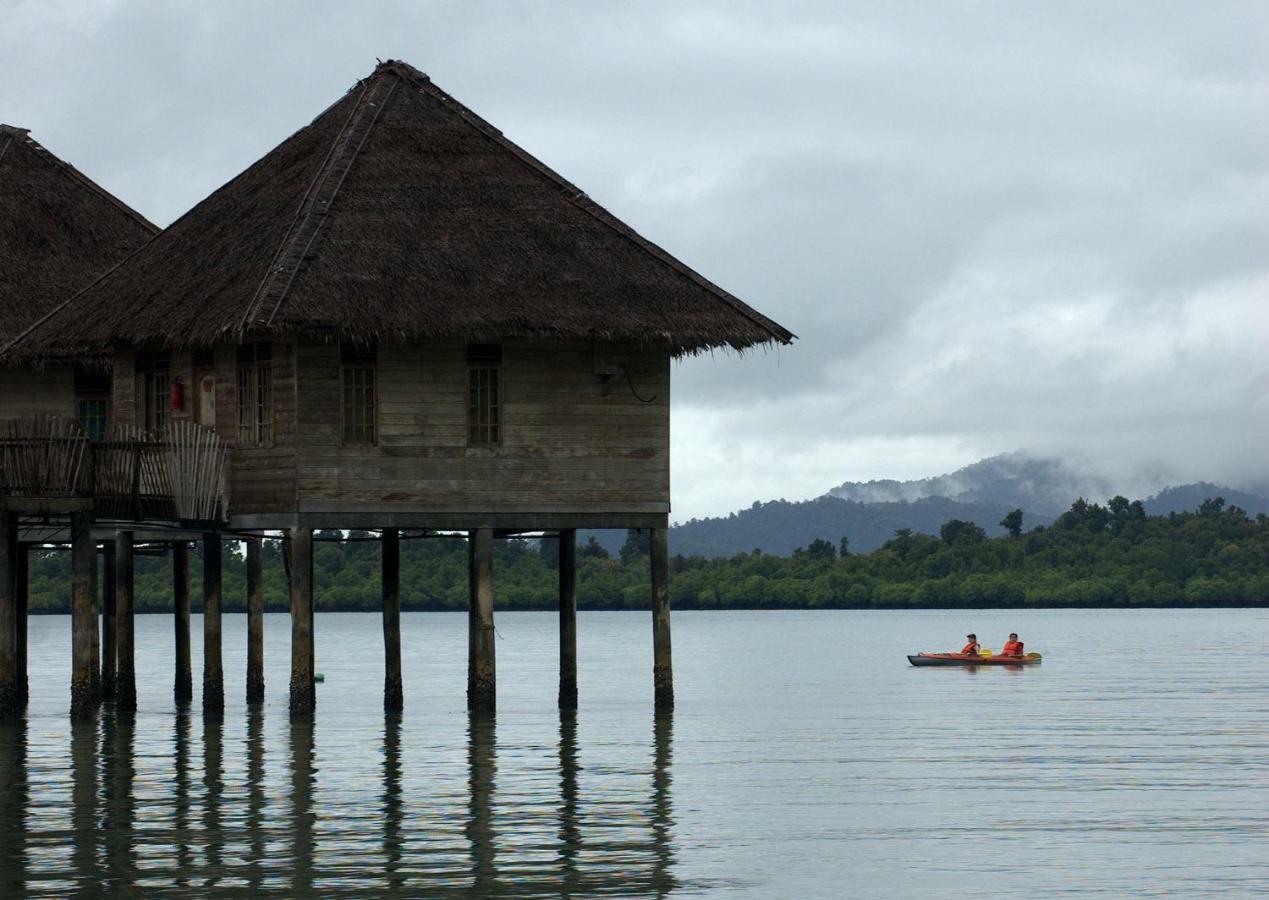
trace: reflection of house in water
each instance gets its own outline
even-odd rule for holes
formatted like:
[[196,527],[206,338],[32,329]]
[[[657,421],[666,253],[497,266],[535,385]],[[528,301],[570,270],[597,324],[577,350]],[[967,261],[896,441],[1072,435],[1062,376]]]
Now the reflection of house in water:
[[[97,282],[74,296],[0,353],[11,363],[38,364],[69,353],[111,354],[110,432],[104,442],[63,423],[25,421],[0,446],[0,477],[5,487],[0,568],[17,559],[15,515],[51,517],[70,536],[75,569],[73,707],[87,716],[98,702],[92,522],[115,529],[114,614],[107,622],[118,709],[135,707],[130,571],[136,533],[169,524],[204,533],[204,708],[221,710],[220,541],[247,537],[249,646],[260,644],[259,534],[281,530],[288,544],[291,620],[290,710],[305,715],[314,708],[312,543],[315,529],[365,529],[382,534],[386,709],[401,708],[398,543],[403,534],[466,531],[470,549],[469,707],[489,713],[495,706],[492,543],[495,537],[539,532],[560,537],[560,706],[576,707],[575,534],[577,528],[650,529],[655,700],[662,710],[673,706],[666,536],[670,501],[670,376],[672,360],[701,352],[789,343],[793,334],[650,243],[409,65],[391,60]],[[6,654],[12,631],[0,627],[0,715],[13,710],[2,689],[17,676]],[[249,655],[248,684],[262,684],[261,657]],[[0,617],[14,609],[7,581],[0,578]]]

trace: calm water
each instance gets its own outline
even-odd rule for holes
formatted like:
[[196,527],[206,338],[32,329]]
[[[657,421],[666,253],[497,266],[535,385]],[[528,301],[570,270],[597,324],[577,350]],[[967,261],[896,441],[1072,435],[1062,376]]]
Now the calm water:
[[[318,710],[314,724],[291,726],[286,710],[289,620],[271,615],[266,622],[268,704],[254,713],[242,705],[246,619],[226,616],[227,703],[223,722],[175,711],[170,698],[171,619],[160,615],[137,619],[139,714],[72,728],[68,719],[69,619],[31,619],[31,706],[26,722],[0,731],[0,895],[155,893],[489,895],[913,896],[926,891],[1025,889],[1030,893],[1245,895],[1269,891],[1269,610],[1054,612],[676,612],[674,630],[678,709],[672,721],[652,715],[649,614],[582,613],[579,622],[581,710],[573,721],[555,711],[556,618],[549,614],[498,614],[499,714],[495,725],[471,724],[464,710],[466,615],[403,615],[407,711],[399,721],[382,716],[381,626],[375,615],[325,614],[317,618]],[[1010,629],[1046,656],[1043,666],[1022,670],[912,669],[905,652],[953,648],[971,628],[997,648]],[[1129,646],[1147,663],[1100,654]]]

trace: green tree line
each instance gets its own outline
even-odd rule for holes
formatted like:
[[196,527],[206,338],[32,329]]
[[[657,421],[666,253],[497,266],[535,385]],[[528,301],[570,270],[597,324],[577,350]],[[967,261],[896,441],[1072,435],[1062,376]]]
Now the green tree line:
[[[976,523],[952,519],[934,536],[901,529],[878,550],[854,555],[845,539],[819,538],[783,557],[756,550],[722,559],[675,555],[670,562],[670,597],[675,608],[892,608],[1066,606],[1216,606],[1269,604],[1269,516],[1250,516],[1214,497],[1192,512],[1147,517],[1142,505],[1117,496],[1104,506],[1079,500],[1052,524],[1024,532],[1021,512],[1011,512],[999,523],[1007,534],[993,539]],[[314,553],[316,604],[322,610],[377,610],[380,605],[380,551],[375,536],[360,532],[320,532]],[[467,605],[467,554],[464,540],[445,536],[402,540],[401,584],[403,608],[417,610],[461,610]],[[615,559],[592,538],[578,552],[578,603],[584,609],[647,609],[650,605],[648,534],[632,532]],[[495,541],[494,568],[496,604],[503,609],[553,609],[558,599],[558,542],[550,538]],[[68,612],[70,590],[69,553],[62,548],[31,550],[29,600],[31,612]],[[169,555],[140,553],[135,560],[136,610],[151,613],[171,609],[171,564]],[[264,541],[264,592],[267,610],[288,609],[285,568],[279,541]],[[232,543],[224,555],[223,592],[226,611],[244,609],[246,564]],[[199,609],[201,562],[197,551],[189,554],[193,608]]]

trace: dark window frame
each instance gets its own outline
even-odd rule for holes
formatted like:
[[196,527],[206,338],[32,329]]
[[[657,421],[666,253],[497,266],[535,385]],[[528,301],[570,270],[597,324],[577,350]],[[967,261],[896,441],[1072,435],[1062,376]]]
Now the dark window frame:
[[341,444],[345,446],[377,446],[379,441],[378,359],[376,346],[344,342],[340,347],[340,426]]
[[238,348],[236,384],[237,388],[236,421],[237,446],[251,448],[271,448],[275,441],[272,343],[268,341],[259,341],[242,345]]
[[141,385],[140,398],[141,414],[138,418],[146,431],[160,436],[172,421],[170,392],[171,388],[171,366],[170,353],[165,352],[157,353],[138,353],[136,360],[136,369]]
[[469,344],[466,349],[467,379],[467,446],[472,447],[497,447],[502,445],[504,433],[502,385],[501,381],[502,349],[500,345],[486,344]]

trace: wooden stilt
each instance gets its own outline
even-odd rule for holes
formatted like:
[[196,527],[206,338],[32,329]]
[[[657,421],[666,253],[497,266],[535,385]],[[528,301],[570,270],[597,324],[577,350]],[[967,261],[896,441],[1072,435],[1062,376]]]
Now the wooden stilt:
[[313,534],[311,529],[297,528],[288,530],[291,621],[292,619],[291,654],[290,709],[292,715],[310,715],[315,707],[313,643]]
[[113,541],[105,541],[102,546],[101,618],[102,627],[101,684],[101,695],[103,700],[114,698],[115,693],[117,662],[116,651],[116,587],[115,546]]
[[16,626],[17,668],[16,685],[19,695],[19,701],[24,707],[29,701],[28,656],[29,567],[30,546],[20,544],[15,573],[15,594],[17,618]]
[[224,697],[222,655],[222,621],[221,616],[222,594],[222,545],[219,533],[206,533],[203,539],[203,566],[204,626],[203,705],[204,713],[224,711]]
[[493,606],[492,561],[492,529],[479,528],[469,534],[473,545],[473,573],[474,577],[473,606],[474,615],[470,622],[474,627],[471,636],[473,653],[468,690],[468,706],[471,711],[486,714],[494,713],[496,706],[496,681]]
[[400,712],[403,708],[403,695],[401,661],[400,608],[400,551],[399,532],[395,529],[385,529],[382,538],[382,577],[383,627],[385,654],[384,710],[389,713]]
[[173,543],[171,548],[174,613],[174,627],[175,649],[173,692],[177,706],[185,706],[193,701],[192,676],[188,545],[183,541]]
[[133,533],[129,531],[117,531],[115,541],[115,593],[116,647],[115,703],[118,711],[133,711],[137,708],[134,659],[134,596]]
[[562,710],[576,710],[578,703],[577,670],[576,581],[576,531],[572,529],[561,529],[559,533],[559,617],[560,659],[558,705]]
[[92,603],[91,612],[92,620],[90,646],[90,672],[92,680],[92,693],[95,703],[100,703],[102,696],[102,679],[101,622],[102,604],[98,586],[98,547],[94,541],[92,563]]
[[468,651],[467,684],[468,704],[470,709],[473,686],[475,682],[476,662],[476,636],[477,632],[475,546],[474,532],[469,532],[467,543],[468,581]]
[[264,655],[263,612],[262,546],[259,537],[246,540],[247,620],[248,631],[247,647],[246,699],[248,703],[259,703],[264,701],[264,682],[263,661]]
[[91,534],[92,516],[85,512],[71,513],[72,571],[72,658],[71,713],[73,719],[86,719],[93,715],[97,707],[99,678],[93,671],[93,649],[98,627],[95,618],[96,547]]
[[20,552],[17,537],[17,516],[8,512],[0,512],[0,719],[11,719],[17,716],[21,707],[18,685],[18,658],[17,635],[18,606],[17,595],[17,558]]
[[653,528],[651,532],[651,579],[652,587],[655,707],[659,710],[668,710],[674,708],[674,695],[671,652],[670,607],[668,587],[668,552],[666,528]]

